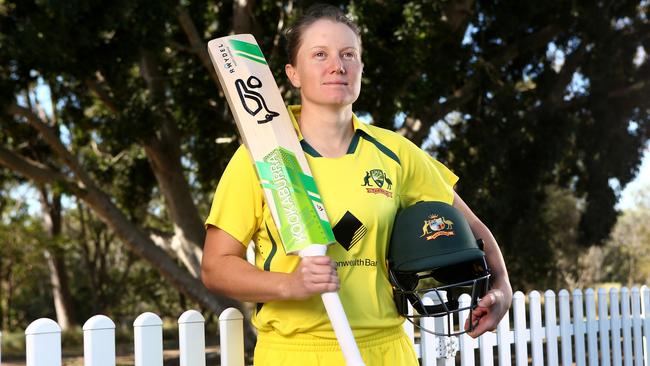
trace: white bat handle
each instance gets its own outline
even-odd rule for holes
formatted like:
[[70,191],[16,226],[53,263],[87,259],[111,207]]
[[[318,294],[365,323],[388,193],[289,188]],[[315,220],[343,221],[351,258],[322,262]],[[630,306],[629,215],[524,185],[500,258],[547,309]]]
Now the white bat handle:
[[[329,292],[321,294],[321,297],[345,359],[347,366],[365,366],[359,351],[343,307],[337,292]],[[312,245],[299,252],[301,257],[310,256],[325,255],[327,250],[327,245]]]
[[337,292],[322,293],[321,296],[333,328],[346,361],[347,366],[363,366],[365,365],[362,359],[341,302]]

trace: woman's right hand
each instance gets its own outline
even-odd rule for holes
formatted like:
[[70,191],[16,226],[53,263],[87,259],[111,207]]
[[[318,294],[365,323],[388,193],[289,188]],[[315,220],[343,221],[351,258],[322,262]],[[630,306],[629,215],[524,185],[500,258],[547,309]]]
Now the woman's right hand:
[[243,244],[223,230],[213,227],[208,227],[204,248],[201,277],[205,286],[210,290],[241,301],[262,302],[281,300],[302,300],[321,293],[339,290],[339,280],[336,270],[336,264],[328,256],[307,256],[302,258],[294,271],[290,273],[263,271],[247,262],[244,257],[246,248]]
[[327,256],[307,256],[302,258],[297,268],[289,276],[288,280],[285,284],[284,294],[287,299],[298,300],[303,300],[317,294],[337,291],[340,284],[336,269],[336,263]]

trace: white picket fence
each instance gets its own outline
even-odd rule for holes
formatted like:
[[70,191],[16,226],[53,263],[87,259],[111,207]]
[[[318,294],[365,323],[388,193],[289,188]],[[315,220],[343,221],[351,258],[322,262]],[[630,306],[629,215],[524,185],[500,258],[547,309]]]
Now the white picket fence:
[[[553,291],[546,291],[543,296],[537,291],[530,292],[528,298],[521,292],[515,292],[511,309],[513,326],[509,314],[500,323],[495,333],[487,333],[475,340],[464,334],[459,337],[440,337],[424,332],[416,340],[414,326],[407,322],[404,327],[414,341],[414,346],[423,366],[455,365],[459,358],[461,365],[474,365],[477,357],[482,366],[490,366],[496,363],[500,366],[523,365],[632,366],[649,365],[650,335],[650,289],[644,286],[640,288],[601,290],[572,291],[561,290],[557,296]],[[61,366],[61,330],[53,320],[42,318],[31,323],[25,331],[27,366]],[[84,323],[84,366],[115,366],[115,324],[106,316],[96,315]],[[134,352],[136,366],[159,366],[163,365],[162,320],[154,313],[143,313],[134,322]],[[206,366],[204,318],[198,311],[188,310],[178,318],[179,331],[180,366]],[[244,366],[243,324],[244,318],[237,309],[228,309],[219,316],[221,366]],[[422,327],[441,331],[450,320],[455,330],[469,316],[466,312],[453,319],[442,318],[422,320]],[[461,299],[461,305],[470,299],[465,294]]]

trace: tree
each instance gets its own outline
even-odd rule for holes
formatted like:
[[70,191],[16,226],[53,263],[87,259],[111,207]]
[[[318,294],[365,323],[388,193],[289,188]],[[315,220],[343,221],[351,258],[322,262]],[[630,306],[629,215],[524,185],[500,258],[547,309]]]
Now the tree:
[[638,185],[632,194],[634,203],[631,207],[625,209],[619,216],[604,249],[606,254],[603,265],[608,277],[613,280],[629,286],[646,283],[650,278],[650,228],[647,224],[650,220],[650,184]]
[[[0,247],[0,330],[11,330],[25,326],[36,317],[53,317],[55,314],[52,307],[52,292],[47,280],[49,271],[43,257],[43,249],[47,243],[46,236],[39,222],[32,219],[28,213],[27,206],[24,202],[12,198],[7,195],[2,195],[0,202],[0,236],[2,240]],[[8,187],[1,186],[3,191]]]
[[[363,28],[364,64],[364,92],[354,108],[380,126],[394,128],[420,145],[438,131],[449,131],[431,152],[462,177],[458,190],[495,233],[504,250],[516,287],[532,284],[551,267],[530,267],[536,251],[549,252],[549,241],[540,232],[542,208],[550,185],[566,188],[585,203],[577,236],[585,245],[603,241],[615,219],[615,195],[608,183],[613,178],[624,184],[631,179],[639,160],[641,144],[648,138],[648,61],[633,62],[638,49],[648,47],[648,4],[642,1],[601,1],[547,2],[532,8],[515,1],[430,1],[378,2],[363,0],[336,2],[347,9]],[[202,244],[201,216],[205,216],[213,188],[237,143],[215,144],[215,138],[235,136],[234,126],[205,50],[206,40],[235,30],[255,33],[289,102],[298,96],[282,75],[282,40],[278,31],[311,2],[234,1],[230,2],[116,1],[108,9],[102,2],[25,0],[0,3],[0,56],[9,62],[0,64],[0,80],[4,115],[0,123],[0,164],[37,184],[57,185],[65,195],[78,197],[135,253],[152,264],[171,284],[211,310],[219,311],[233,302],[208,293],[196,279]],[[27,95],[39,81],[51,89],[54,113],[42,113]],[[42,149],[56,164],[46,164],[37,150]]]
[[650,61],[638,55],[649,49],[648,3],[640,1],[600,1],[546,2],[532,7],[517,1],[477,1],[450,15],[447,2],[423,2],[390,3],[383,11],[371,2],[354,2],[365,31],[364,52],[374,55],[365,59],[365,83],[373,91],[363,94],[356,108],[371,113],[374,121],[390,128],[396,115],[403,122],[397,130],[419,144],[429,137],[442,137],[431,148],[431,152],[462,176],[457,190],[493,231],[503,249],[514,286],[527,289],[534,284],[540,286],[555,264],[550,260],[540,261],[538,255],[552,251],[542,215],[549,196],[546,187],[553,186],[569,189],[584,206],[576,238],[584,246],[603,244],[614,222],[616,195],[608,183],[615,178],[622,186],[634,177],[643,145],[648,138]]
[[[189,49],[196,31],[186,9],[169,2],[155,4],[122,2],[107,10],[102,2],[4,2],[0,5],[3,59],[11,60],[0,71],[4,94],[0,155],[0,164],[39,185],[54,185],[68,195],[76,196],[92,209],[134,253],[146,260],[179,290],[206,308],[218,313],[228,306],[240,306],[232,300],[210,293],[198,280],[203,234],[202,223],[186,175],[196,165],[184,166],[181,160],[182,147],[188,154],[214,152],[214,127],[203,127],[209,140],[194,144],[190,139],[181,144],[181,128],[202,121],[214,119],[214,111],[204,95],[209,78],[198,81],[202,108],[196,114],[187,98],[195,98],[190,87],[177,89],[183,78],[201,73],[201,58],[195,55],[206,51]],[[35,84],[45,84],[51,93],[52,113],[45,112],[44,102],[34,96]],[[161,228],[146,227],[151,218],[166,224]],[[208,164],[220,156],[217,152],[209,161],[200,160],[200,164]],[[212,175],[214,166],[197,170]],[[176,57],[170,55],[169,46],[175,47]],[[170,96],[169,90],[180,91]],[[160,195],[156,202],[154,191]]]

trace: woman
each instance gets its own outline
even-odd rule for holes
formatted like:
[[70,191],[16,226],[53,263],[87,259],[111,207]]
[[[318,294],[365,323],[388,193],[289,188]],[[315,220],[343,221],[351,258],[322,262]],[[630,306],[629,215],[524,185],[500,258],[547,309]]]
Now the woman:
[[[345,364],[320,298],[319,293],[338,290],[363,358],[367,365],[419,365],[411,344],[402,327],[403,320],[396,311],[385,263],[385,255],[396,211],[421,200],[436,200],[452,204],[465,215],[476,237],[484,238],[486,256],[492,271],[492,288],[474,312],[474,322],[479,323],[470,334],[475,337],[488,330],[493,330],[509,306],[512,294],[503,260],[496,242],[490,232],[452,189],[458,177],[406,139],[390,131],[360,123],[352,111],[352,105],[359,96],[362,70],[360,33],[338,8],[320,5],[309,9],[286,34],[289,58],[285,71],[292,85],[300,90],[301,106],[290,106],[289,110],[332,223],[337,242],[329,247],[328,256],[308,257],[287,256],[278,242],[279,237],[247,151],[243,146],[235,153],[220,181],[206,225],[207,230],[202,267],[202,280],[209,289],[242,301],[257,302],[252,322],[259,332],[255,353],[255,365],[324,365]],[[244,259],[246,246],[252,239],[255,244],[256,266],[251,265]]]

